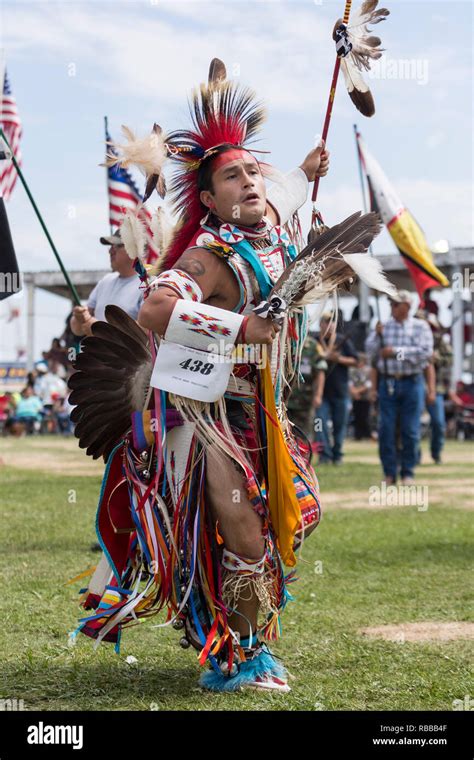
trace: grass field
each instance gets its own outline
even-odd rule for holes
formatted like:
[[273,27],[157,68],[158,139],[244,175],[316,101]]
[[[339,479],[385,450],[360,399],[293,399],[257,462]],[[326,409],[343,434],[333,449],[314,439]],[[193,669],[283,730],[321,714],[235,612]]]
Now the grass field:
[[[381,481],[375,444],[348,444],[344,467],[325,467],[319,469],[324,514],[320,525],[304,547],[298,581],[292,588],[295,598],[283,615],[283,639],[273,648],[293,675],[291,694],[283,696],[250,692],[228,696],[205,693],[196,686],[200,671],[194,650],[183,651],[178,644],[180,633],[168,628],[154,628],[160,617],[124,631],[120,656],[106,643],[94,652],[92,640],[79,636],[75,647],[68,646],[68,633],[76,628],[81,611],[76,602],[83,581],[65,586],[68,580],[96,563],[98,556],[89,550],[95,538],[93,527],[102,469],[100,464],[88,462],[73,440],[49,438],[1,439],[1,562],[0,698],[23,699],[26,709],[59,710],[451,710],[453,701],[474,694],[471,676],[472,640],[432,641],[382,640],[361,634],[361,627],[422,621],[468,621],[472,564],[473,455],[468,442],[448,442],[443,466],[421,465],[416,482],[428,485],[429,502],[425,511],[415,506],[369,506],[368,487]],[[134,665],[125,661],[131,654],[138,660]]]

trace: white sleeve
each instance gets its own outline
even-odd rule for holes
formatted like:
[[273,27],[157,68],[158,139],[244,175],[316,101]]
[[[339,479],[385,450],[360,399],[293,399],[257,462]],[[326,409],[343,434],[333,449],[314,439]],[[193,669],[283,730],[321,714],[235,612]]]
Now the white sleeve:
[[281,183],[273,183],[267,190],[267,200],[278,214],[280,226],[286,224],[294,213],[306,202],[308,194],[309,182],[305,172],[299,166],[285,175],[285,181]]
[[90,309],[94,309],[96,308],[98,292],[100,281],[99,281],[93,289],[90,294],[87,303],[87,308]]

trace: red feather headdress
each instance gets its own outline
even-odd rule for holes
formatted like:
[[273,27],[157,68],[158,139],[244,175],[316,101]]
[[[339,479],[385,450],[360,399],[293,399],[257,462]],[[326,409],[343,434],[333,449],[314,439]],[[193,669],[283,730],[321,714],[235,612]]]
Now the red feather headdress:
[[212,79],[214,60],[211,64],[209,84],[203,84],[193,92],[191,107],[193,128],[189,130],[180,130],[170,133],[167,138],[168,145],[172,145],[171,158],[180,164],[173,177],[170,192],[174,212],[179,215],[178,228],[162,264],[162,269],[170,269],[184,251],[198,228],[206,210],[199,198],[198,173],[203,162],[211,159],[218,147],[224,144],[245,148],[258,131],[265,118],[264,110],[261,104],[256,101],[253,91],[222,78]]

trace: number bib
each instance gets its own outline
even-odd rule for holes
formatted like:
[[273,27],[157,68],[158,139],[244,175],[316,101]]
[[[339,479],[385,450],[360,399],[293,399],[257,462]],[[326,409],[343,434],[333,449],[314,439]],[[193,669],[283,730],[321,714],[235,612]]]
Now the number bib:
[[150,382],[151,386],[184,397],[205,402],[217,401],[226,391],[233,365],[232,359],[227,356],[200,350],[162,339],[158,351]]

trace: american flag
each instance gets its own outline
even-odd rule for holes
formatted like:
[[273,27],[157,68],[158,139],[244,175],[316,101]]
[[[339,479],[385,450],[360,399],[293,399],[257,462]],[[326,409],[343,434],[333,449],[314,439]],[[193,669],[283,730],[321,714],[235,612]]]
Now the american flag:
[[[108,183],[109,207],[109,221],[112,228],[117,228],[120,224],[124,215],[128,209],[135,210],[142,200],[142,197],[135,182],[129,172],[117,164],[108,168],[108,173],[107,177]],[[158,255],[158,251],[154,245],[150,226],[152,215],[144,206],[139,215],[144,223],[146,228],[148,240],[147,255],[147,263],[151,264],[155,261]],[[110,144],[111,138],[106,127],[106,142]],[[115,153],[109,144],[107,147],[107,151],[109,155]]]
[[[22,134],[22,127],[17,108],[15,99],[12,95],[10,86],[6,71],[5,72],[2,94],[0,98],[0,123],[7,139],[14,154],[18,164],[21,165],[21,161],[20,142]],[[3,195],[4,200],[8,200],[14,188],[17,177],[17,173],[12,161],[8,160],[4,161],[0,161],[0,195]]]

